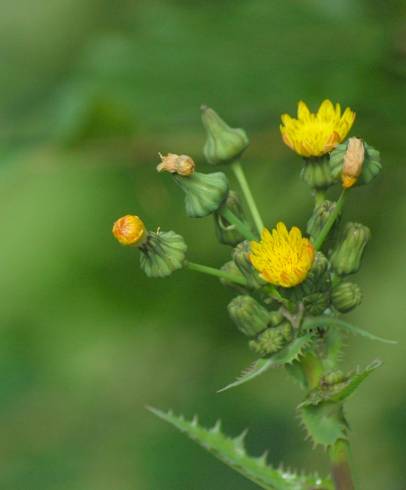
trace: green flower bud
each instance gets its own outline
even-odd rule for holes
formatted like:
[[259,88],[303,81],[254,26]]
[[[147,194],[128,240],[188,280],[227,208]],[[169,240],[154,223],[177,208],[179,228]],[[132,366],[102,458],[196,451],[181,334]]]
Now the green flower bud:
[[264,332],[260,333],[256,339],[249,342],[249,345],[252,350],[262,357],[275,353],[281,350],[286,344],[292,340],[292,326],[286,321],[279,326],[266,329]]
[[[221,267],[221,270],[225,272],[230,273],[236,276],[241,276],[239,277],[244,278],[240,271],[233,260],[231,260],[227,262]],[[238,284],[233,281],[230,281],[224,278],[220,278],[220,281],[224,286],[229,287],[241,293],[245,293],[246,289],[242,286]]]
[[146,242],[139,247],[140,253],[140,265],[142,269],[148,277],[166,277],[176,270],[181,269],[184,264],[187,247],[183,237],[172,231],[165,232],[160,231],[156,232],[149,232]]
[[242,129],[236,129],[229,127],[223,119],[212,109],[202,105],[202,121],[207,133],[207,139],[203,150],[206,160],[211,164],[215,165],[229,163],[237,159],[247,147],[249,142],[246,132]]
[[336,182],[332,175],[329,164],[329,159],[328,155],[326,155],[321,157],[305,158],[305,166],[304,166],[301,174],[304,181],[313,189],[318,191],[325,190]]
[[328,271],[328,266],[329,264],[327,259],[322,252],[317,252],[314,261],[307,277],[303,283],[299,286],[300,290],[304,296],[317,292],[329,290],[331,283],[330,279],[330,275]]
[[270,325],[273,326],[278,326],[284,319],[284,317],[280,310],[276,310],[278,311],[271,311],[269,315],[270,315]]
[[[306,230],[309,235],[314,239],[318,236],[323,228],[329,217],[334,211],[336,207],[336,203],[328,200],[325,200],[314,209],[313,213],[308,222]],[[336,220],[332,230],[331,229],[329,237],[334,234],[334,229],[338,228],[338,220]]]
[[311,315],[319,315],[323,313],[328,307],[330,303],[330,294],[328,290],[323,292],[317,292],[304,297],[303,302],[305,309],[305,311]]
[[241,272],[245,277],[248,281],[250,287],[255,288],[261,287],[266,284],[266,280],[262,279],[256,270],[253,266],[249,258],[250,250],[250,243],[245,240],[237,245],[234,249],[232,256],[234,261]]
[[234,298],[228,305],[228,311],[232,319],[242,333],[249,337],[253,337],[267,328],[269,323],[269,312],[251,296],[245,295],[241,295]]
[[362,293],[360,287],[356,284],[349,282],[342,282],[333,289],[331,297],[333,306],[340,312],[344,313],[348,312],[353,309],[361,303],[362,299]]
[[357,272],[359,269],[363,253],[366,245],[370,238],[370,232],[369,228],[361,224],[349,222],[351,223],[347,223],[331,256],[330,262],[334,270],[340,275],[345,275]]
[[221,212],[225,207],[228,209],[237,217],[242,221],[246,220],[244,214],[238,194],[230,189],[226,200],[221,207],[220,210],[214,213],[215,227],[217,237],[220,242],[224,244],[234,246],[243,240],[244,240],[244,236],[236,229],[235,225],[231,224],[222,216]]
[[228,180],[224,173],[220,172],[205,174],[199,172],[195,172],[189,176],[172,175],[175,181],[185,193],[185,202],[186,212],[189,217],[199,218],[207,216],[219,209],[227,197],[228,193]]
[[[339,145],[338,145],[330,155],[330,159],[329,164],[332,176],[337,181],[342,180],[345,187],[349,187],[353,185],[362,185],[367,184],[371,181],[378,175],[382,168],[379,151],[375,149],[364,141],[363,144],[364,148],[363,161],[360,168],[351,177],[351,168],[349,175],[346,175],[345,163],[347,154],[347,163],[348,161],[348,157],[347,152],[350,141],[355,138],[351,138]],[[350,184],[346,184],[346,179],[352,179],[354,181]]]

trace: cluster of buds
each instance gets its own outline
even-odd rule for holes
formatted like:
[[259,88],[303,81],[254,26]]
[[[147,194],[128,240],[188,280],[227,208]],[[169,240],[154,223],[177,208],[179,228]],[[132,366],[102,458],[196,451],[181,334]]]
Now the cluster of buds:
[[241,187],[242,197],[236,189],[231,189],[227,174],[221,171],[202,173],[190,155],[172,153],[160,155],[161,161],[157,167],[158,172],[167,173],[184,194],[185,213],[192,218],[203,218],[213,215],[215,232],[219,242],[232,248],[229,261],[220,268],[214,268],[192,262],[186,258],[187,247],[183,238],[173,231],[148,231],[139,217],[128,214],[114,223],[113,234],[121,244],[134,246],[140,251],[140,266],[149,277],[167,277],[175,271],[184,268],[211,274],[238,294],[228,305],[229,314],[239,331],[248,338],[249,347],[260,357],[271,357],[305,334],[302,328],[304,317],[347,313],[361,303],[362,295],[359,286],[348,281],[348,276],[358,272],[370,233],[366,226],[356,223],[341,224],[343,196],[336,202],[325,199],[325,189],[335,184],[342,186],[345,192],[352,187],[370,182],[380,171],[379,153],[360,139],[354,138],[345,139],[356,116],[349,108],[341,115],[340,106],[324,100],[316,114],[311,114],[304,102],[299,103],[298,119],[283,114],[281,130],[284,142],[304,159],[303,177],[316,194],[315,206],[306,227],[307,237],[296,226],[289,229],[281,222],[270,232],[263,224],[239,160],[250,142],[244,130],[230,127],[212,108],[202,107],[202,119],[207,135],[203,153],[208,163],[230,167]]

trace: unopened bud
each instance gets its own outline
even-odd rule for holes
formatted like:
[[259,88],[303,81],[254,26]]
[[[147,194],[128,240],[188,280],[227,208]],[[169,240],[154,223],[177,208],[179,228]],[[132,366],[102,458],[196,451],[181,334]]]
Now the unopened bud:
[[348,140],[348,144],[344,159],[342,175],[342,184],[344,188],[349,188],[353,186],[356,182],[358,178],[362,171],[365,155],[364,145],[361,139],[353,137]]
[[112,232],[115,238],[123,245],[129,246],[130,245],[139,247],[144,243],[147,238],[147,231],[143,222],[138,216],[134,215],[126,215],[116,220],[113,226]]
[[140,248],[140,266],[147,276],[155,278],[160,277],[166,277],[176,270],[183,268],[187,249],[187,246],[182,236],[179,235],[172,231],[164,232],[158,231],[156,232],[150,232],[146,241]]
[[362,293],[360,287],[356,284],[349,282],[342,282],[333,289],[331,297],[333,306],[340,312],[345,313],[350,311],[360,304],[362,300]]
[[229,191],[229,187],[227,178],[225,174],[221,172],[207,174],[195,172],[187,178],[174,173],[174,180],[185,193],[185,202],[186,214],[190,217],[198,218],[205,217],[218,210],[226,199]]
[[189,176],[193,174],[195,169],[195,164],[193,160],[190,156],[186,155],[179,155],[170,153],[165,156],[159,154],[162,161],[158,164],[157,169],[158,172],[168,172],[173,174],[175,173],[182,176]]
[[329,291],[319,292],[313,293],[304,297],[303,302],[305,310],[308,314],[316,316],[320,315],[328,308],[330,301],[330,295]]
[[370,231],[368,227],[358,223],[353,223],[349,222],[345,227],[334,250],[330,259],[330,262],[334,270],[340,275],[345,275],[354,273],[358,271],[360,266],[363,253],[366,246],[370,238]]
[[237,159],[247,147],[249,142],[246,132],[242,129],[231,128],[226,123],[214,110],[205,106],[201,106],[202,116],[202,121],[207,133],[207,139],[203,150],[206,160],[213,165],[229,163]]
[[[222,271],[232,274],[235,276],[240,277],[243,281],[244,277],[232,259],[224,264],[221,268]],[[242,286],[234,281],[229,280],[221,276],[220,281],[223,285],[231,288],[241,293],[245,293],[247,289]]]
[[244,236],[237,230],[235,225],[228,222],[221,212],[226,208],[230,210],[240,221],[245,221],[245,217],[238,194],[230,189],[226,200],[218,211],[214,213],[215,227],[216,234],[219,241],[224,244],[234,246],[244,240]]
[[336,370],[328,372],[326,375],[323,376],[322,380],[325,384],[332,385],[343,382],[346,378],[344,374],[341,370]]
[[287,321],[278,326],[266,329],[264,332],[260,333],[256,339],[249,342],[249,345],[251,349],[262,357],[273,354],[281,350],[286,344],[292,340],[292,327]]
[[332,175],[336,181],[341,181],[344,189],[355,185],[362,185],[367,184],[377,176],[382,168],[379,151],[357,138],[351,138],[346,141],[335,148],[330,155],[329,164]]
[[250,287],[254,288],[258,288],[266,284],[266,280],[262,279],[257,271],[253,266],[249,257],[251,252],[250,247],[250,243],[245,240],[237,245],[234,249],[232,256],[234,261],[241,272],[247,280]]
[[248,337],[253,337],[267,328],[269,323],[269,312],[257,301],[249,295],[241,295],[234,298],[228,305],[228,312],[239,330]]
[[[315,208],[312,215],[308,221],[306,230],[309,235],[314,239],[319,235],[325,224],[330,216],[334,211],[336,207],[336,203],[328,200],[325,200]],[[334,225],[336,227],[339,220],[336,220]],[[334,232],[331,230],[330,235]]]
[[314,259],[312,266],[305,281],[300,285],[300,289],[305,296],[316,292],[325,291],[330,288],[330,276],[328,270],[328,261],[322,252],[317,252]]

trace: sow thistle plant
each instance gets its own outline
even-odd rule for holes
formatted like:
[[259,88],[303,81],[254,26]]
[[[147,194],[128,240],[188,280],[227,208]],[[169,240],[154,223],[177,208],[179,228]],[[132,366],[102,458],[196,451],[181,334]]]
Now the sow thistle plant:
[[[303,159],[302,178],[308,185],[314,198],[314,209],[303,229],[280,222],[268,228],[264,225],[239,160],[249,143],[245,130],[230,128],[213,109],[202,107],[202,121],[207,133],[204,154],[208,163],[214,166],[224,165],[233,172],[240,187],[240,192],[230,188],[229,180],[224,172],[201,173],[190,156],[174,154],[162,155],[157,171],[168,174],[184,194],[185,212],[191,219],[213,216],[215,232],[219,242],[231,247],[230,261],[218,268],[191,262],[187,256],[187,246],[182,236],[172,231],[149,231],[137,215],[127,215],[114,222],[113,233],[120,244],[138,248],[141,268],[148,277],[166,277],[180,269],[189,269],[217,277],[222,284],[236,293],[227,308],[230,316],[239,331],[247,337],[249,347],[258,359],[234,381],[219,391],[224,391],[251,381],[273,367],[284,367],[304,391],[304,398],[297,411],[307,436],[314,445],[327,449],[331,463],[331,476],[306,475],[271,466],[266,456],[254,457],[247,454],[244,445],[244,434],[232,439],[223,434],[219,422],[211,430],[200,426],[196,418],[189,421],[182,416],[150,408],[153,413],[175,426],[225,463],[264,489],[275,490],[349,490],[354,488],[349,459],[349,426],[344,413],[344,402],[381,363],[377,360],[363,368],[358,367],[348,371],[339,368],[344,341],[348,333],[391,343],[341,319],[341,315],[349,312],[362,302],[361,288],[351,278],[360,268],[365,248],[370,238],[370,230],[363,224],[343,221],[343,206],[347,195],[361,185],[369,184],[381,170],[380,153],[361,139],[354,137],[347,138],[355,119],[355,113],[348,107],[342,113],[340,105],[325,99],[316,113],[312,113],[304,102],[299,102],[297,118],[282,114],[281,135],[286,145]],[[334,185],[342,189],[336,202],[327,198],[327,193]]]

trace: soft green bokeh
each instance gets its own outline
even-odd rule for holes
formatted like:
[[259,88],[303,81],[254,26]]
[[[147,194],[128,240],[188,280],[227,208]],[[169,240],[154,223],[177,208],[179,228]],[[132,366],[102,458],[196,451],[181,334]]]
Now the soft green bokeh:
[[245,127],[253,141],[245,157],[247,173],[267,224],[280,220],[304,226],[313,202],[299,177],[300,160],[279,140],[279,119],[281,112],[294,112],[298,99],[307,100],[313,108],[326,97],[352,107],[358,113],[354,132],[382,151],[384,171],[370,186],[353,190],[346,209],[347,217],[370,225],[373,234],[358,281],[364,290],[364,302],[350,319],[376,334],[400,340],[396,347],[350,337],[346,366],[363,365],[378,357],[386,364],[366,382],[348,405],[356,476],[361,489],[405,489],[404,455],[406,390],[404,362],[405,327],[405,184],[406,124],[405,107],[406,59],[405,2],[369,0],[216,0],[146,0],[113,2],[106,0],[2,0],[0,17],[2,73],[0,77],[0,210],[2,233],[0,244],[0,454],[0,487],[10,490],[191,490],[255,488],[145,411],[146,403],[191,415],[197,411],[208,426],[221,416],[227,431],[234,435],[249,425],[248,447],[256,454],[269,447],[271,461],[301,468],[327,470],[326,455],[320,450],[312,452],[295,417],[294,407],[302,395],[283,371],[274,371],[248,385],[220,395],[215,393],[253,360],[244,340],[229,321],[225,307],[232,295],[213,279],[182,271],[165,280],[149,280],[139,271],[137,252],[116,245],[110,232],[113,219],[131,211],[144,217],[150,228],[174,229],[188,240],[191,260],[219,266],[229,258],[229,249],[216,243],[211,219],[191,220],[184,216],[182,197],[167,177],[155,173],[158,152],[190,153],[202,166],[203,133],[199,117],[200,103],[212,104],[231,124]]

